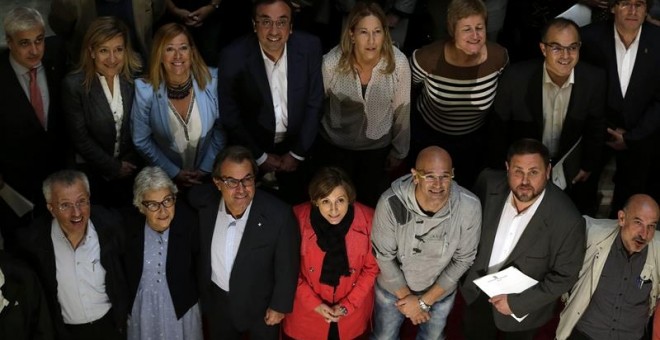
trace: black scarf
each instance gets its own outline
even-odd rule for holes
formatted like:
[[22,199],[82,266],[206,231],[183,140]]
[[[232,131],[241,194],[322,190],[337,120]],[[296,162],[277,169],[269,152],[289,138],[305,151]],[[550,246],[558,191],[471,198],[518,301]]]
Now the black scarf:
[[321,283],[336,287],[339,283],[340,276],[350,276],[349,265],[346,248],[345,237],[353,221],[354,216],[353,205],[349,205],[347,213],[339,224],[335,225],[330,224],[321,214],[318,207],[312,206],[310,217],[312,227],[317,236],[317,245],[326,253],[323,260],[323,265],[320,278]]

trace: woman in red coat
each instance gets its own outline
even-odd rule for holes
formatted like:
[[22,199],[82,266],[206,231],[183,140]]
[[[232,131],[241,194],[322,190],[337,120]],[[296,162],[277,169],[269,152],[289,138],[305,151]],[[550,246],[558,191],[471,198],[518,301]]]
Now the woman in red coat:
[[370,239],[373,210],[355,201],[355,189],[349,178],[341,169],[331,167],[321,169],[312,180],[309,187],[310,202],[295,206],[294,211],[299,223],[302,237],[300,274],[292,312],[286,316],[283,322],[283,329],[286,337],[303,340],[322,339],[354,339],[366,335],[369,330],[369,320],[372,313],[374,297],[374,283],[379,270],[371,249]]

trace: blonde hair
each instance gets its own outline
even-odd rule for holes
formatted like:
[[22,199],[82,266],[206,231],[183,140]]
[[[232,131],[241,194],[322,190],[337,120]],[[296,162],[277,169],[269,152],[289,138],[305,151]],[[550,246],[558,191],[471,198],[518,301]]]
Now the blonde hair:
[[77,71],[82,72],[85,77],[82,84],[85,91],[89,92],[92,83],[96,75],[96,67],[90,52],[94,50],[100,45],[116,37],[122,37],[124,41],[124,60],[122,68],[120,72],[120,77],[129,82],[133,83],[133,76],[140,71],[142,65],[140,59],[137,54],[132,48],[130,41],[130,36],[128,27],[119,19],[115,17],[106,16],[95,19],[89,27],[83,39],[80,54],[80,59]]
[[343,30],[340,42],[341,54],[338,64],[338,70],[342,73],[349,73],[353,71],[356,63],[355,51],[354,49],[355,45],[352,41],[351,34],[359,22],[364,18],[368,16],[374,16],[379,20],[383,30],[384,38],[381,54],[385,59],[386,63],[386,67],[383,71],[384,74],[389,74],[395,71],[395,65],[393,45],[388,27],[386,23],[386,17],[383,11],[378,4],[374,3],[358,2],[352,9],[349,14],[346,26]]
[[165,79],[165,72],[161,62],[164,49],[167,44],[177,36],[181,34],[185,35],[188,40],[190,51],[191,72],[193,77],[201,89],[205,89],[207,83],[211,82],[211,73],[197,50],[193,39],[190,33],[183,25],[176,23],[170,23],[160,27],[155,34],[148,69],[148,73],[146,79],[152,86],[155,92]]

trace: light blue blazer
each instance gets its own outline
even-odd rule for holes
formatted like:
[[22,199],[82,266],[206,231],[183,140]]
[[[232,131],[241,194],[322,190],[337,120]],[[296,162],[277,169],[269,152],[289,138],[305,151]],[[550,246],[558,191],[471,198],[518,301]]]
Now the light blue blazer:
[[[172,178],[178,174],[182,166],[182,160],[179,153],[175,151],[173,137],[170,129],[168,116],[169,112],[165,85],[161,83],[155,94],[152,86],[143,79],[137,79],[135,87],[135,95],[131,115],[131,129],[132,139],[138,152],[142,155],[149,164],[160,167]],[[217,92],[217,69],[209,68],[212,78],[203,91],[193,77],[193,84],[196,101],[199,109],[202,126],[202,135],[199,142],[195,163],[195,168],[207,173],[212,172],[213,162],[216,154],[225,147],[225,137],[220,125]]]

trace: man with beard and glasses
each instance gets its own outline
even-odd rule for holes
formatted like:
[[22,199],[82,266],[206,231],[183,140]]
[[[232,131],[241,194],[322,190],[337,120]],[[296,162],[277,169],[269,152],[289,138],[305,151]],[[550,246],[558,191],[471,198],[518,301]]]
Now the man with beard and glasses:
[[587,339],[642,339],[649,318],[653,313],[660,288],[660,241],[653,238],[660,214],[659,206],[649,195],[637,194],[630,197],[622,210],[617,211],[617,220],[587,218],[587,248],[582,269],[578,281],[568,296],[557,331],[556,339],[582,340]]
[[[551,170],[548,149],[539,141],[532,139],[522,139],[510,145],[506,163],[506,175],[492,170],[485,170],[478,178],[475,192],[481,199],[483,212],[481,238],[474,264],[463,278],[460,288],[466,304],[463,322],[466,339],[495,339],[498,332],[503,334],[505,339],[533,339],[535,332],[552,317],[558,297],[569,290],[577,280],[585,250],[585,222],[567,195],[549,181]],[[490,298],[478,289],[473,280],[488,274],[496,273],[509,267],[514,267],[539,282],[518,294],[498,295]],[[519,322],[512,315],[525,318]]]

